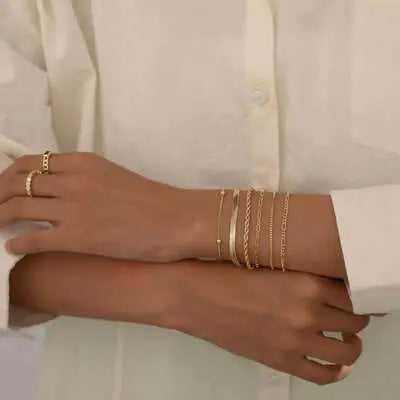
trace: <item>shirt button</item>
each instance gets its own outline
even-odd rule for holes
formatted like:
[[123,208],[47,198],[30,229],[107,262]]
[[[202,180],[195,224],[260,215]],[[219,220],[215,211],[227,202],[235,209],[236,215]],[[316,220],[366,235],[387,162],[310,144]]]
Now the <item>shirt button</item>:
[[256,89],[252,91],[251,96],[252,101],[261,106],[265,104],[267,102],[268,98],[268,96],[266,92],[262,90],[258,89]]

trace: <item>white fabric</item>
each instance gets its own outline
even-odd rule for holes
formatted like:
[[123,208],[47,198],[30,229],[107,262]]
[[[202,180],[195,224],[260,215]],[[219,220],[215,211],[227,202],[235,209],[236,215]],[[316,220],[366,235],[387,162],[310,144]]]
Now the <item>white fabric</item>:
[[[399,310],[400,256],[395,242],[400,233],[398,205],[400,168],[399,128],[400,90],[398,69],[400,25],[400,1],[394,0],[80,0],[3,0],[0,5],[0,143],[4,152],[13,157],[24,152],[41,152],[45,149],[96,151],[124,166],[153,179],[187,187],[214,187],[253,186],[307,193],[332,193],[355,309],[360,312]],[[365,338],[365,354],[351,379],[323,391],[294,379],[290,390],[288,377],[234,356],[192,337],[152,327],[63,318],[50,324],[40,400],[100,400],[267,399],[281,400],[326,399],[397,399],[400,388],[397,371],[400,348],[397,337],[400,321],[394,316],[375,324]],[[2,252],[3,290],[12,261]],[[0,310],[8,307],[4,291]],[[386,384],[392,391],[381,392]]]
[[37,395],[38,379],[43,356],[43,343],[45,339],[45,328],[42,326],[35,326],[25,330],[23,334],[10,336],[7,331],[1,331],[0,336],[0,398],[14,400],[39,400]]

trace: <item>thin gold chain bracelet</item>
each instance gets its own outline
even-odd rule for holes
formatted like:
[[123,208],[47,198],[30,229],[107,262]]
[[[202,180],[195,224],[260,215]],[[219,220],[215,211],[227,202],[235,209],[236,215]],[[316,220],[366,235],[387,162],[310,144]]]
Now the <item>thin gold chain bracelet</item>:
[[289,209],[290,193],[286,193],[285,196],[284,200],[284,204],[282,216],[281,231],[281,267],[282,271],[286,271],[287,263],[287,231],[288,217]]
[[224,202],[226,192],[224,189],[220,191],[220,198],[218,216],[217,238],[217,247],[218,255],[219,259],[222,259],[222,238],[221,240],[222,234],[221,230],[222,222],[222,217]]
[[236,245],[236,233],[238,217],[238,213],[240,200],[240,190],[235,188],[233,192],[232,203],[232,212],[230,224],[229,247],[230,256],[233,263],[238,267],[242,267],[237,256]]
[[269,260],[270,267],[273,271],[275,269],[274,265],[273,254],[273,237],[274,217],[274,205],[276,196],[276,192],[273,192],[272,197],[271,207],[270,210],[269,231],[269,256],[270,260]]
[[259,197],[257,213],[256,231],[255,238],[255,268],[258,269],[260,268],[259,259],[260,241],[261,237],[262,219],[263,204],[265,195],[265,191],[264,190],[259,192]]
[[249,254],[249,236],[250,232],[251,212],[251,202],[252,198],[253,190],[252,188],[249,188],[247,192],[246,199],[246,211],[245,215],[244,234],[244,255],[246,267],[249,269],[253,269],[250,259]]

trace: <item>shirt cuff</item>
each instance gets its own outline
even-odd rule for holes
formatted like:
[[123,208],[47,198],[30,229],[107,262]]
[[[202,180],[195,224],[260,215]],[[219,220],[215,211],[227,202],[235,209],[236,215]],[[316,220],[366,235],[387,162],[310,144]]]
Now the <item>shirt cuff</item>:
[[17,256],[9,253],[5,248],[5,244],[7,240],[13,237],[22,235],[35,230],[43,229],[43,225],[35,223],[26,222],[22,222],[11,225],[5,229],[0,230],[0,330],[4,330],[13,329],[14,331],[18,328],[36,325],[52,318],[52,316],[42,314],[34,313],[20,307],[10,306],[9,289],[9,276],[11,271],[22,256]]
[[400,229],[400,185],[384,185],[352,190],[332,191],[331,196],[335,212],[347,273],[349,291],[355,312],[360,314],[373,313],[385,313],[400,310],[400,253],[399,249]]

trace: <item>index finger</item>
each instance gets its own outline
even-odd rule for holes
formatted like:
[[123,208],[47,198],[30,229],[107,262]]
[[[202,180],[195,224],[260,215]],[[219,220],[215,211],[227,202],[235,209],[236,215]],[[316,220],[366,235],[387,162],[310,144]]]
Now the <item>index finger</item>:
[[336,308],[353,313],[353,305],[349,295],[348,290],[343,282],[338,280],[332,279],[326,279],[325,284],[327,291],[326,304],[327,304]]
[[[42,165],[43,155],[25,155],[19,158],[4,171],[0,176],[6,176],[24,173],[27,173],[33,170],[38,169],[38,170],[42,169]],[[70,172],[73,165],[73,154],[56,154],[52,153],[49,162],[49,171],[52,173],[57,173],[66,172],[68,168]]]

